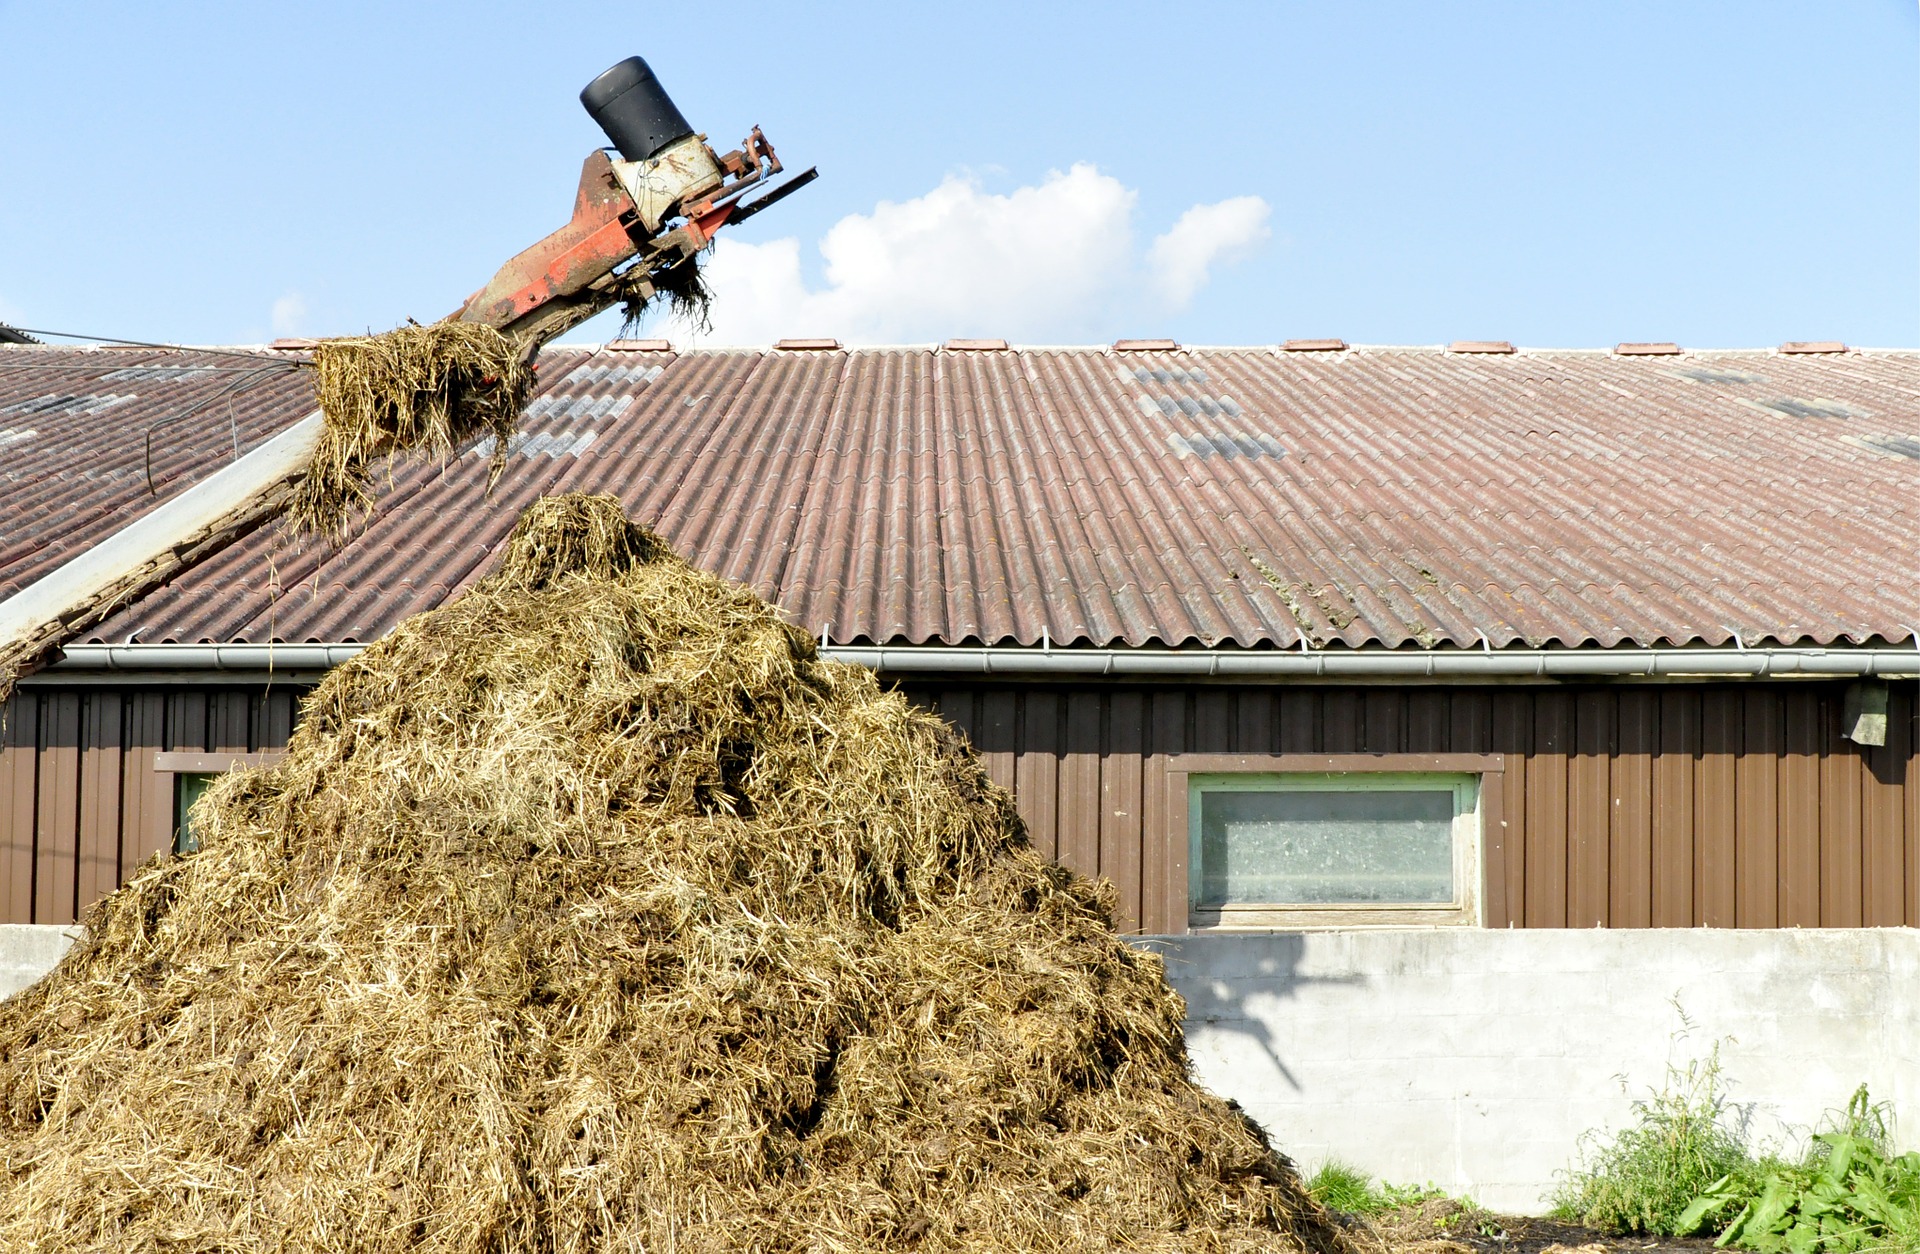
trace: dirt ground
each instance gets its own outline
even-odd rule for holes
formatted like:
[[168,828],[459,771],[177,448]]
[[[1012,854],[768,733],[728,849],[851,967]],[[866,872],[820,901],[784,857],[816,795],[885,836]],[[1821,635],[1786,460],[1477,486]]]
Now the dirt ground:
[[1435,1199],[1352,1222],[1378,1239],[1390,1254],[1648,1254],[1709,1254],[1715,1249],[1710,1239],[1614,1235],[1555,1220],[1495,1214],[1445,1199]]

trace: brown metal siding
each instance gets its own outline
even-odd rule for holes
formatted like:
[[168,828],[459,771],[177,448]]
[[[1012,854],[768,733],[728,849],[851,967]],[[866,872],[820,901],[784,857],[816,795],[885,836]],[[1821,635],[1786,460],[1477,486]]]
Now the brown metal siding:
[[1821,762],[1821,922],[1827,926],[1859,927],[1864,917],[1864,881],[1862,871],[1863,837],[1859,764],[1842,755],[1823,754]]
[[1772,927],[1778,924],[1778,790],[1782,753],[1781,714],[1777,692],[1759,689],[1745,692],[1742,725],[1746,736],[1736,762],[1737,875],[1736,916],[1739,927]]
[[[1168,758],[1178,754],[1384,753],[1505,755],[1497,796],[1487,798],[1483,861],[1487,922],[1493,926],[1848,926],[1920,923],[1920,787],[1915,787],[1914,687],[1893,688],[1887,747],[1864,749],[1839,737],[1840,687],[1816,684],[1463,688],[993,685],[909,686],[909,694],[941,711],[974,740],[992,777],[1011,788],[1038,849],[1082,871],[1113,880],[1121,924],[1147,933],[1184,928],[1188,871],[1169,816],[1186,802],[1167,788]],[[283,746],[296,718],[293,690],[26,688],[8,706],[0,759],[0,921],[63,923],[165,846],[173,826],[171,778],[152,769],[156,752],[250,752]]]
[[16,697],[7,703],[4,739],[0,739],[0,785],[6,792],[0,799],[0,820],[6,827],[0,834],[0,904],[7,922],[31,921],[38,776],[38,700]]
[[1187,753],[1500,753],[1507,757],[1482,850],[1489,926],[1841,926],[1920,923],[1920,788],[1914,788],[1914,692],[1895,686],[1886,748],[1863,748],[1840,738],[1838,686],[1772,685],[1677,687],[1598,685],[1586,688],[993,687],[910,690],[969,729],[995,778],[1012,787],[1038,847],[1080,870],[1114,879],[1122,925],[1147,932],[1179,931],[1187,918],[1185,850],[1167,847],[1168,809],[1185,803],[1164,787],[1167,757]]
[[1779,924],[1791,927],[1820,926],[1820,830],[1819,781],[1820,759],[1819,728],[1825,724],[1818,693],[1791,690],[1784,695],[1783,721],[1784,741],[1779,780]]
[[1493,698],[1492,735],[1479,750],[1491,752],[1493,745],[1513,745],[1502,777],[1504,826],[1484,834],[1484,872],[1487,877],[1487,918],[1520,920],[1526,864],[1526,783],[1531,777],[1530,759],[1532,714],[1529,696],[1518,691],[1497,693]]
[[78,802],[82,695],[76,693],[53,693],[43,700],[41,714],[42,732],[40,774],[37,795],[33,898],[34,922],[69,922],[75,917],[75,865],[78,837]]
[[1896,926],[1906,921],[1905,848],[1906,844],[1904,787],[1906,770],[1910,763],[1912,738],[1909,718],[1895,720],[1895,706],[1890,702],[1887,745],[1866,750],[1868,768],[1864,778],[1865,916],[1862,922],[1868,926]]
[[1653,762],[1654,795],[1651,804],[1653,860],[1652,925],[1658,927],[1690,926],[1695,916],[1694,857],[1697,837],[1693,801],[1698,763],[1695,747],[1700,741],[1702,726],[1700,692],[1682,689],[1659,692],[1658,753]]
[[1653,800],[1652,773],[1658,741],[1657,692],[1648,688],[1619,692],[1616,736],[1609,762],[1611,787],[1609,857],[1607,869],[1608,921],[1612,927],[1647,927],[1652,925],[1653,888],[1652,833]]
[[76,921],[86,906],[120,885],[139,864],[168,845],[174,823],[172,777],[153,770],[155,753],[166,751],[249,751],[283,746],[293,726],[296,695],[288,691],[205,689],[167,691],[102,687],[62,689],[34,686],[18,690],[6,705],[4,737],[0,737],[0,917],[0,922],[65,924]]
[[1712,690],[1702,693],[1703,731],[1695,797],[1695,922],[1708,926],[1734,927],[1736,890],[1735,768],[1741,739],[1739,722],[1741,695],[1738,691]]
[[162,848],[173,821],[173,801],[170,778],[154,770],[154,757],[165,745],[166,696],[154,691],[131,692],[122,784],[123,823],[119,838],[121,869],[136,867]]
[[1525,875],[1521,883],[1521,902],[1510,904],[1510,919],[1518,925],[1534,927],[1562,927],[1567,925],[1568,763],[1574,732],[1572,694],[1560,690],[1539,693],[1533,703],[1533,740],[1525,802],[1527,812]]

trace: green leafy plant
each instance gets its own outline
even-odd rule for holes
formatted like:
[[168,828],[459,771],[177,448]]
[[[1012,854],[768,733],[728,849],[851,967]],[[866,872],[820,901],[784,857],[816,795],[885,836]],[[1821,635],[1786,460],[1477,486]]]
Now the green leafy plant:
[[1707,1058],[1669,1071],[1663,1090],[1634,1105],[1633,1123],[1609,1141],[1585,1143],[1582,1164],[1568,1174],[1555,1200],[1554,1214],[1603,1230],[1681,1236],[1716,1232],[1716,1245],[1772,1254],[1862,1254],[1867,1251],[1920,1254],[1920,1153],[1894,1154],[1888,1105],[1873,1103],[1865,1085],[1812,1136],[1799,1159],[1751,1153],[1728,1119],[1716,1048]]
[[[1469,1210],[1475,1206],[1470,1198],[1454,1198],[1431,1184],[1423,1185],[1397,1185],[1381,1182],[1379,1188],[1390,1208],[1417,1206],[1432,1199],[1458,1201]],[[1445,1227],[1448,1221],[1444,1218],[1436,1222]]]
[[1663,1089],[1633,1104],[1633,1121],[1608,1142],[1583,1137],[1581,1162],[1566,1174],[1552,1201],[1554,1216],[1608,1231],[1685,1235],[1698,1231],[1706,1217],[1692,1215],[1693,1227],[1685,1226],[1692,1203],[1710,1188],[1751,1170],[1753,1162],[1736,1130],[1729,1126],[1729,1110],[1720,1079],[1719,1053],[1717,1044],[1707,1057],[1669,1068]]
[[1920,1153],[1892,1154],[1886,1106],[1873,1104],[1864,1084],[1854,1094],[1836,1128],[1815,1135],[1802,1162],[1775,1160],[1714,1180],[1678,1217],[1677,1228],[1692,1232],[1732,1212],[1715,1245],[1753,1249],[1761,1254],[1842,1254],[1875,1249],[1920,1250]]

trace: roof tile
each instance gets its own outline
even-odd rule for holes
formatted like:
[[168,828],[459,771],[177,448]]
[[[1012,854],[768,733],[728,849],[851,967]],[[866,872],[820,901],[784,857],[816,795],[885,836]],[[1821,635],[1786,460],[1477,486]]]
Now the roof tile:
[[[1428,349],[1313,353],[1156,347],[1118,366],[1105,350],[648,353],[644,370],[630,354],[550,349],[540,372],[546,446],[522,446],[490,498],[482,456],[397,466],[363,532],[339,549],[257,531],[116,614],[92,633],[99,640],[332,640],[373,637],[479,577],[526,502],[559,490],[613,491],[700,566],[755,586],[806,628],[843,642],[1150,645],[1347,645],[1664,643],[1902,638],[1920,615],[1920,461],[1884,451],[1920,432],[1920,353],[1695,352],[1686,359],[1585,352],[1463,357]],[[154,363],[204,365],[192,356],[30,349],[34,362],[84,371],[0,374],[0,407],[49,395],[136,394],[137,401],[101,414],[59,413],[0,460],[0,577],[46,563],[59,543],[86,544],[145,507],[139,459],[146,425],[227,384],[222,373],[104,384],[105,373]],[[207,406],[155,449],[162,485],[180,485],[306,412],[305,380],[270,380],[237,397],[231,428],[224,404]],[[1833,406],[1808,416],[1749,403],[1783,395]]]

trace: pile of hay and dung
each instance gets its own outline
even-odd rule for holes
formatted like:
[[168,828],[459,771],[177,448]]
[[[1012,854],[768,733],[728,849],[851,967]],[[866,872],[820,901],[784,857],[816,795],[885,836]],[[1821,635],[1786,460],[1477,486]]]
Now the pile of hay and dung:
[[49,978],[0,1009],[0,1248],[24,1250],[427,1251],[1286,1250],[1338,1254],[1348,1243],[1253,1126],[1189,1079],[1179,1002],[1156,959],[1117,939],[1100,889],[1032,852],[1010,802],[951,730],[854,668],[819,661],[811,641],[749,592],[691,569],[604,497],[541,501],[521,522],[497,571],[453,604],[411,620],[316,689],[284,762],[219,780],[194,814],[200,852],[151,864],[89,914],[87,936]]

